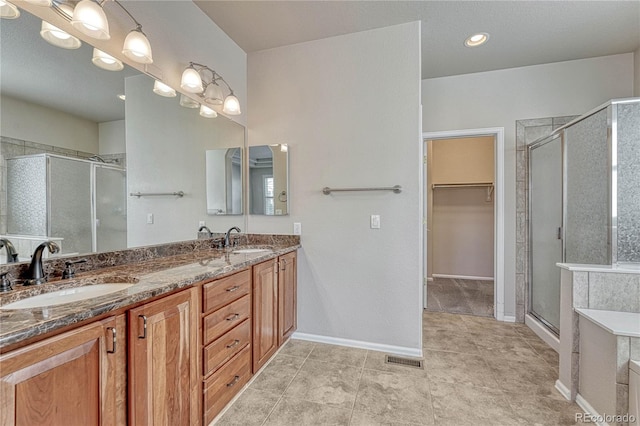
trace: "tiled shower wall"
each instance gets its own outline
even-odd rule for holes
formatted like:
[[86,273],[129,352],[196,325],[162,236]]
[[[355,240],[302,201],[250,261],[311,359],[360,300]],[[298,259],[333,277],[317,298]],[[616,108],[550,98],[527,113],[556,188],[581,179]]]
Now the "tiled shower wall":
[[[69,157],[85,159],[97,154],[87,152],[72,150],[55,146],[43,144],[0,136],[0,235],[7,234],[7,169],[5,160],[16,156],[49,153]],[[125,154],[112,154],[108,155],[100,155],[105,161],[116,160],[116,164],[122,167],[126,167],[125,160],[126,162]]]
[[516,321],[523,322],[527,309],[528,302],[529,260],[529,252],[528,229],[529,222],[528,213],[528,164],[527,145],[550,134],[556,129],[568,123],[578,116],[563,116],[546,118],[521,120],[516,121]]

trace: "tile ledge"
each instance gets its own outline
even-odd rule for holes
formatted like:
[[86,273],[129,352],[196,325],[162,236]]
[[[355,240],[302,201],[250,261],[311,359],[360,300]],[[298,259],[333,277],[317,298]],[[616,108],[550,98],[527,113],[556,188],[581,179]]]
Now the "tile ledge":
[[580,316],[585,318],[604,329],[617,336],[634,337],[640,337],[640,313],[612,311],[591,309],[576,308],[575,310]]
[[556,266],[569,271],[578,272],[591,272],[614,273],[636,274],[640,275],[640,265],[635,265],[631,264],[625,265],[595,265],[585,264],[563,263],[556,263]]

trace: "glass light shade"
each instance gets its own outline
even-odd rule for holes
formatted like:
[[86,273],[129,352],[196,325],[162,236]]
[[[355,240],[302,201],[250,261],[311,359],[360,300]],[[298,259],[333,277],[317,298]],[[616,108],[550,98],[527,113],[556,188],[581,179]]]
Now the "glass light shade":
[[181,94],[180,99],[180,104],[182,107],[189,108],[199,108],[200,104],[187,96],[183,94]]
[[130,59],[138,63],[145,64],[149,64],[153,63],[151,47],[147,37],[139,30],[135,29],[135,30],[130,31],[125,39],[122,53]]
[[90,0],[81,0],[76,6],[74,10],[71,25],[76,29],[84,34],[93,38],[104,40],[110,39],[108,20],[101,6]]
[[225,98],[224,103],[223,109],[222,111],[227,114],[232,115],[240,115],[241,113],[239,102],[237,98],[233,95],[232,91],[231,94]]
[[43,39],[49,43],[55,46],[67,49],[78,49],[81,45],[81,41],[77,38],[73,36],[51,24],[45,21],[42,21],[41,29],[40,34]]
[[157,80],[155,80],[154,85],[153,92],[161,96],[166,97],[176,97],[176,92],[174,89],[167,85]]
[[212,83],[208,84],[204,93],[204,99],[207,104],[214,105],[222,105],[224,98],[221,87],[214,82],[210,82]]
[[213,118],[217,117],[217,112],[212,109],[204,105],[200,105],[200,115],[206,118]]
[[93,64],[103,69],[111,71],[117,71],[121,70],[125,67],[122,62],[108,54],[94,47],[92,60]]
[[6,19],[15,19],[20,16],[20,12],[18,8],[13,4],[3,0],[0,0],[0,17]]
[[201,93],[203,90],[202,80],[198,72],[192,67],[187,67],[184,71],[182,75],[181,82],[181,88],[190,93]]
[[41,6],[45,6],[48,7],[52,5],[52,1],[50,0],[25,0],[29,3]]

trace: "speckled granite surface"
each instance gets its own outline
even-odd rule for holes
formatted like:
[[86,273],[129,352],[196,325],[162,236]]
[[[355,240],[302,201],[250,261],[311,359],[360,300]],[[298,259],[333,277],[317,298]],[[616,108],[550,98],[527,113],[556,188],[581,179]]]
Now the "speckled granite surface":
[[[221,250],[210,248],[211,242],[207,240],[200,240],[133,249],[87,256],[93,269],[89,272],[81,272],[79,267],[75,278],[67,280],[53,279],[45,285],[26,287],[15,285],[13,291],[0,294],[0,350],[16,344],[25,339],[45,334],[51,331],[144,301],[151,298],[235,271],[300,248],[299,236],[256,235],[240,235],[240,246],[233,249]],[[133,286],[127,289],[88,300],[61,305],[19,310],[3,310],[3,305],[35,295],[57,290],[85,285],[117,282],[135,282]],[[235,253],[236,250],[249,247],[267,248],[267,251],[252,253]],[[50,262],[64,264],[64,260],[57,259]]]

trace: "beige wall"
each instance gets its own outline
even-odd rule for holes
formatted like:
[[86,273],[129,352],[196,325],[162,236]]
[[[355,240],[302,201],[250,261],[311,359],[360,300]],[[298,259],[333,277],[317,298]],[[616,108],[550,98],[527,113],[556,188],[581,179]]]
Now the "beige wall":
[[4,95],[0,99],[0,127],[2,136],[79,151],[94,153],[98,152],[98,123],[91,121],[53,109]]
[[[431,213],[432,261],[431,274],[493,279],[494,275],[494,196],[487,193],[488,187],[468,188],[441,188],[433,189],[429,186],[433,201]],[[435,140],[431,142],[433,149],[431,160],[432,184],[490,183],[494,181],[494,137],[489,137]]]
[[[422,251],[419,183],[421,178],[420,91],[420,23],[416,22],[256,52],[249,54],[249,145],[288,143],[290,148],[290,217],[249,216],[249,232],[291,234],[294,221],[302,224],[302,249],[299,254],[298,297],[298,331],[317,336],[346,339],[355,344],[389,345],[397,352],[405,349],[417,356],[421,347],[421,315]],[[402,185],[403,193],[381,192],[348,192],[323,195],[322,188],[391,186]],[[371,214],[381,215],[381,229],[370,229]]]
[[515,164],[516,160],[515,129],[516,120],[531,118],[574,115],[581,115],[612,98],[629,97],[633,95],[634,70],[632,53],[617,55],[463,75],[422,80],[422,113],[423,131],[428,132],[493,127],[505,127],[504,173],[505,185],[505,258],[504,266],[505,288],[505,316],[515,316],[516,232],[516,202],[524,203],[524,199],[516,200],[516,185]]

